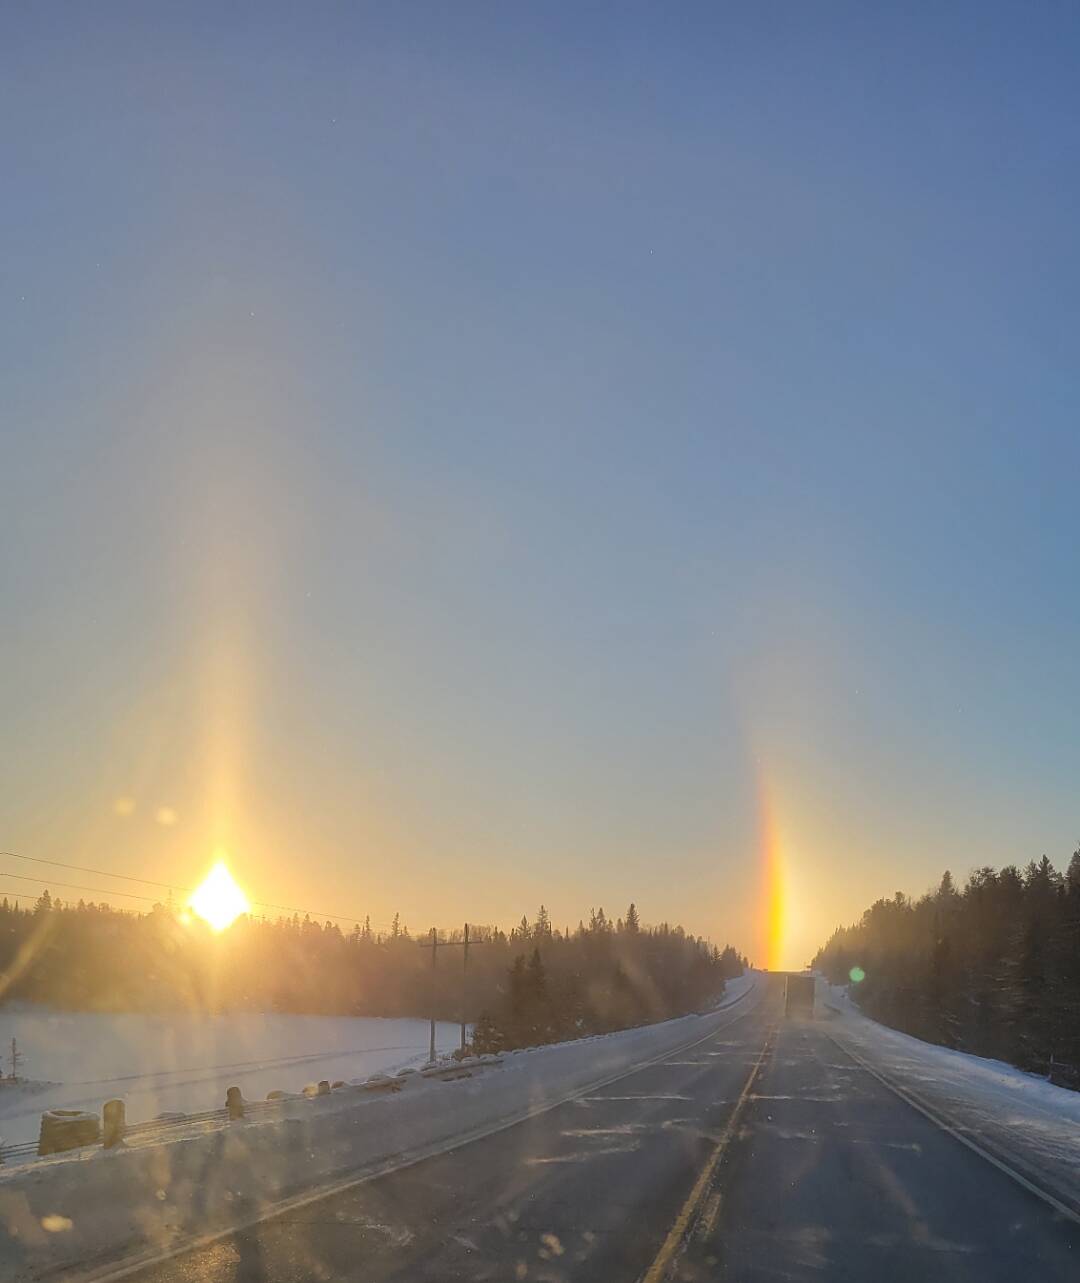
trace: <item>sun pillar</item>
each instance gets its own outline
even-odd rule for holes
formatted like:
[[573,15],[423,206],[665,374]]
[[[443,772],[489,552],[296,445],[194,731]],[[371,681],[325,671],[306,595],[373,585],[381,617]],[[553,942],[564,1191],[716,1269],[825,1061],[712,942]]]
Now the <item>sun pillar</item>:
[[763,782],[759,790],[761,869],[761,899],[759,913],[760,932],[762,940],[764,964],[773,971],[784,967],[788,912],[783,840],[775,803],[767,783]]

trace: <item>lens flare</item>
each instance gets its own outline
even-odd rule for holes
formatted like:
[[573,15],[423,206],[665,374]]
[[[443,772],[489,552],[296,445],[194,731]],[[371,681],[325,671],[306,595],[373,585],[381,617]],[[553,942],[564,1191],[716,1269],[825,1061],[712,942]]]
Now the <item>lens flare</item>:
[[223,862],[219,859],[188,901],[191,909],[217,932],[223,931],[241,915],[249,911],[248,901]]

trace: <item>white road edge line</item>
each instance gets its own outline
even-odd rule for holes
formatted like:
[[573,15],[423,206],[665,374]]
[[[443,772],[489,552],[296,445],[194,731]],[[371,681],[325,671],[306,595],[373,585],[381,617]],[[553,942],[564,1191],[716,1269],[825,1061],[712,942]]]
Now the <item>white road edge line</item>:
[[[80,1283],[112,1283],[207,1247],[259,1225],[432,1158],[438,1157],[505,1130],[681,1054],[706,1042],[756,1009],[756,1005],[742,1011],[707,1034],[605,1078],[590,1083],[550,1102],[535,1106],[523,1113],[408,1154],[384,1162],[368,1171],[284,1200],[255,1216],[224,1229],[188,1240],[169,1249],[78,1273],[69,1273],[70,1265],[54,1271]],[[722,1014],[738,1005],[758,988],[757,979],[730,1003],[716,1010]]]
[[988,1150],[968,1136],[909,1091],[892,1081],[830,1032],[825,1031],[828,1038],[863,1069],[906,1103],[937,1126],[1009,1177],[1016,1183],[1073,1222],[1080,1225],[1080,1213],[1026,1177],[1007,1162]]

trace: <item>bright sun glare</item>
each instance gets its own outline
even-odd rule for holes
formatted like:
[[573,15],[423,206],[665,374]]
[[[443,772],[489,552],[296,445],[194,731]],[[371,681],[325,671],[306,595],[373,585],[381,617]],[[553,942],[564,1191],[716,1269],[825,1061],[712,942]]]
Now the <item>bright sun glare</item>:
[[248,901],[223,862],[219,859],[188,901],[192,910],[209,924],[214,931],[219,932],[228,927],[239,916],[249,911]]

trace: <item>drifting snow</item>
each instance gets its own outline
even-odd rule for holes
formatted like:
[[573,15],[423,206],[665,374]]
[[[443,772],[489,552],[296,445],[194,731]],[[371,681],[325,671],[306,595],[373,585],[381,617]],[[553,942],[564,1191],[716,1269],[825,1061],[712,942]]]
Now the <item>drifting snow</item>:
[[[310,1080],[364,1077],[377,1072],[389,1072],[427,1060],[430,1022],[420,1020],[242,1013],[226,1016],[183,1014],[157,1015],[72,1013],[0,1009],[0,1048],[7,1048],[16,1036],[26,1083],[0,1082],[0,1137],[9,1145],[37,1139],[41,1112],[47,1109],[82,1109],[99,1112],[105,1099],[124,1099],[129,1124],[150,1120],[164,1113],[192,1113],[223,1107],[227,1086],[238,1085],[247,1099],[262,1100],[271,1089],[298,1093]],[[440,1021],[436,1027],[436,1050],[447,1053],[459,1044],[460,1026]]]
[[845,988],[830,986],[818,979],[819,1000],[832,1016],[830,1032],[885,1076],[908,1091],[940,1117],[1071,1206],[1080,1202],[1080,1093],[1052,1085],[1044,1079],[1000,1062],[930,1044],[872,1021],[852,1003]]
[[167,1143],[134,1143],[117,1151],[94,1147],[0,1171],[0,1222],[9,1232],[0,1239],[0,1279],[23,1279],[78,1266],[85,1270],[123,1256],[127,1259],[152,1256],[202,1235],[245,1224],[285,1201],[346,1176],[376,1173],[468,1142],[704,1039],[755,1006],[762,994],[752,974],[731,982],[721,1006],[711,1011],[653,1025],[503,1055],[499,1063],[467,1067],[470,1076],[447,1082],[410,1073],[400,1091],[373,1093],[352,1085],[313,1099],[288,1099],[271,1114],[203,1130],[179,1127]]

